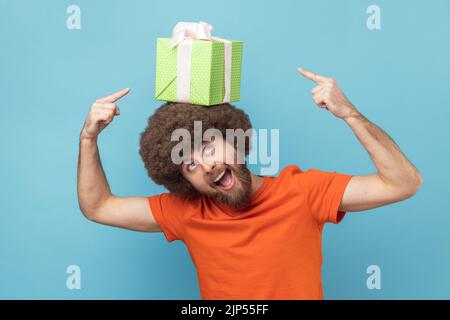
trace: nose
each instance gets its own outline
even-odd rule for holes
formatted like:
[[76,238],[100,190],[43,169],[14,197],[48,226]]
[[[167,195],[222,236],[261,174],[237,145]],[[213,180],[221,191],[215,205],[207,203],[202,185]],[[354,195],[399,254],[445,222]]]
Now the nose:
[[201,163],[201,164],[204,170],[207,174],[210,174],[214,169],[216,165],[215,162],[208,161],[206,164],[205,162]]

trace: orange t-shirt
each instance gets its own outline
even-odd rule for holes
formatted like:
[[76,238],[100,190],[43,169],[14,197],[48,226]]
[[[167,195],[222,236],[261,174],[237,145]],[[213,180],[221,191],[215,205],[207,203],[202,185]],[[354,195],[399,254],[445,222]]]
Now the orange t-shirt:
[[313,169],[302,171],[296,165],[287,166],[277,177],[264,176],[263,185],[252,195],[250,205],[244,210],[237,210],[203,195],[191,201],[170,193],[165,193],[148,197],[150,206],[155,219],[160,226],[168,242],[181,239],[186,245],[197,271],[201,295],[202,299],[322,299],[321,268],[322,262],[321,241],[324,222],[338,223],[346,213],[337,211],[346,186],[352,176],[335,172],[326,172]]

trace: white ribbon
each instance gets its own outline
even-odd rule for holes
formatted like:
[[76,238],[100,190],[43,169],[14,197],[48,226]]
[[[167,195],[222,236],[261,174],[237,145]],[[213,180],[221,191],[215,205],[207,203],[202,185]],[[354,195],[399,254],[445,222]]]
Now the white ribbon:
[[212,37],[211,32],[213,28],[212,26],[205,22],[193,23],[195,22],[178,22],[174,28],[172,34],[172,47],[178,46],[177,80],[177,86],[176,101],[190,103],[190,97],[191,69],[192,42],[196,40],[219,41],[224,43],[225,50],[224,55],[225,59],[224,63],[225,87],[225,92],[223,102],[225,103],[230,101],[231,85],[231,68],[232,42],[218,37]]

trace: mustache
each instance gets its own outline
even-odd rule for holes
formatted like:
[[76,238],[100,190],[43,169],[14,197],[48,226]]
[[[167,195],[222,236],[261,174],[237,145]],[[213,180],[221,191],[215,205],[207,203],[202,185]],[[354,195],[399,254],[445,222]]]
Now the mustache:
[[[235,179],[239,181],[240,185],[239,190],[234,190],[233,193],[225,194],[219,191],[217,192],[211,193],[211,196],[215,197],[215,199],[232,207],[241,209],[248,205],[251,194],[251,173],[245,165],[231,165],[227,167],[232,173],[235,177]],[[220,169],[218,173],[221,173]]]

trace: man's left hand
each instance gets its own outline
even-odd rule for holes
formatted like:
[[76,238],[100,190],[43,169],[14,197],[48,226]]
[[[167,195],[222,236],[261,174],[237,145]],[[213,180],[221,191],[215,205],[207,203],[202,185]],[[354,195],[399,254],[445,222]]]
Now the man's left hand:
[[302,68],[298,68],[299,73],[300,73],[307,78],[317,83],[317,86],[312,89],[312,95],[314,100],[318,107],[327,109],[335,116],[344,120],[349,117],[358,114],[357,110],[340,89],[337,83],[334,79],[313,73]]

